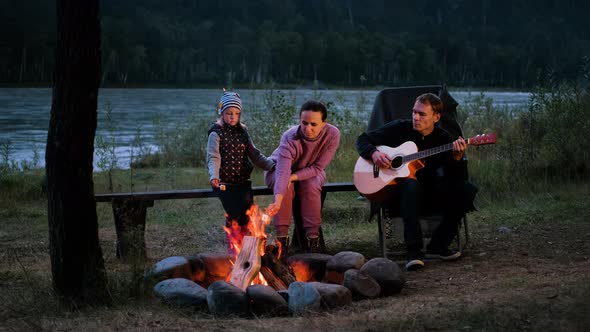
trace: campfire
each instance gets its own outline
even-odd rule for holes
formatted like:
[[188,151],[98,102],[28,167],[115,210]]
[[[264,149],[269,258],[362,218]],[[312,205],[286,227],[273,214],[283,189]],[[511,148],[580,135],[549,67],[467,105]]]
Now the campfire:
[[296,315],[319,310],[323,308],[337,308],[350,304],[353,300],[398,294],[404,286],[405,280],[402,272],[397,264],[389,259],[378,257],[367,261],[362,254],[351,251],[343,251],[334,255],[311,253],[290,256],[288,260],[282,259],[280,244],[268,243],[265,228],[271,220],[256,206],[252,206],[248,212],[249,220],[247,227],[241,227],[236,223],[225,229],[233,245],[229,248],[236,255],[221,255],[214,253],[202,253],[188,257],[180,256],[169,257],[155,264],[145,279],[158,282],[154,285],[154,292],[166,302],[183,306],[188,305],[207,310],[215,315],[227,316],[228,314],[261,316],[265,315],[280,316],[290,313]]
[[285,290],[289,284],[296,280],[289,271],[286,265],[280,261],[282,249],[279,244],[265,244],[268,236],[265,231],[265,227],[270,224],[270,218],[267,213],[263,213],[257,205],[252,205],[247,212],[249,219],[248,227],[242,228],[236,221],[232,221],[231,227],[224,226],[224,230],[228,235],[230,251],[235,253],[236,257],[231,272],[228,276],[227,281],[240,289],[245,290],[249,285],[258,284],[267,285],[272,287],[276,290]]

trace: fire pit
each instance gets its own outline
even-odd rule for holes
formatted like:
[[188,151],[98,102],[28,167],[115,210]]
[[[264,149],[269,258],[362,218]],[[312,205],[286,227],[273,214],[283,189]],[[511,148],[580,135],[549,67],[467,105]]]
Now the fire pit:
[[351,301],[397,294],[402,290],[405,281],[402,271],[396,263],[384,258],[374,258],[367,261],[362,254],[350,251],[341,252],[334,255],[320,254],[301,254],[292,256],[287,259],[281,259],[281,247],[266,243],[267,236],[264,229],[270,220],[254,204],[248,212],[250,219],[246,235],[226,227],[226,233],[239,235],[231,237],[233,250],[237,255],[203,253],[192,256],[176,256],[167,258],[157,263],[146,275],[146,279],[154,283],[154,293],[168,304],[183,306],[191,306],[201,310],[207,310],[216,315],[237,315],[241,316],[256,315],[278,316],[290,314],[295,315],[349,305]]

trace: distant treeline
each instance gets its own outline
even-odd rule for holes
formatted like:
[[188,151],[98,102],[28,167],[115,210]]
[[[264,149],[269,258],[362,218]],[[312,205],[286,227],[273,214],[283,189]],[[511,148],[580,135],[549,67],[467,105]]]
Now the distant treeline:
[[[103,85],[163,85],[236,84],[257,86],[271,82],[299,85],[328,84],[348,86],[377,85],[397,86],[410,84],[443,83],[455,86],[490,86],[516,88],[528,88],[534,85],[540,71],[552,70],[561,78],[576,77],[590,52],[590,0],[417,0],[413,1],[365,0],[102,0],[102,27]],[[0,84],[51,84],[56,41],[55,24],[55,2],[48,0],[0,0]]]

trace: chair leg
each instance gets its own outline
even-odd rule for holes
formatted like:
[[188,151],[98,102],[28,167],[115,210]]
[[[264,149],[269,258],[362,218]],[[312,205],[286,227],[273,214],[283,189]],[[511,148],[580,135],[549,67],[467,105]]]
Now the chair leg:
[[463,223],[465,235],[465,242],[464,246],[467,247],[469,243],[469,232],[468,228],[467,215],[464,215],[463,219]]
[[457,235],[456,235],[458,251],[463,252],[463,247],[461,237],[460,228],[461,226],[459,225],[457,229]]
[[[469,241],[469,235],[467,223],[467,218],[465,214],[461,219],[459,224],[457,226],[457,233],[456,238],[457,240],[458,250],[462,252],[466,248]],[[463,227],[465,236],[465,239],[464,244],[461,238],[461,227]]]

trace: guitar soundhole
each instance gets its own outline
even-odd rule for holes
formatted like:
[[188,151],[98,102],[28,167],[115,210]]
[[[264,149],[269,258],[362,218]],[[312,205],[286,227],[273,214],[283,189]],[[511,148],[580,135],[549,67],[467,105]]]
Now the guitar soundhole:
[[394,157],[391,162],[391,167],[394,168],[398,168],[403,164],[402,157],[400,156],[396,156],[398,157]]

